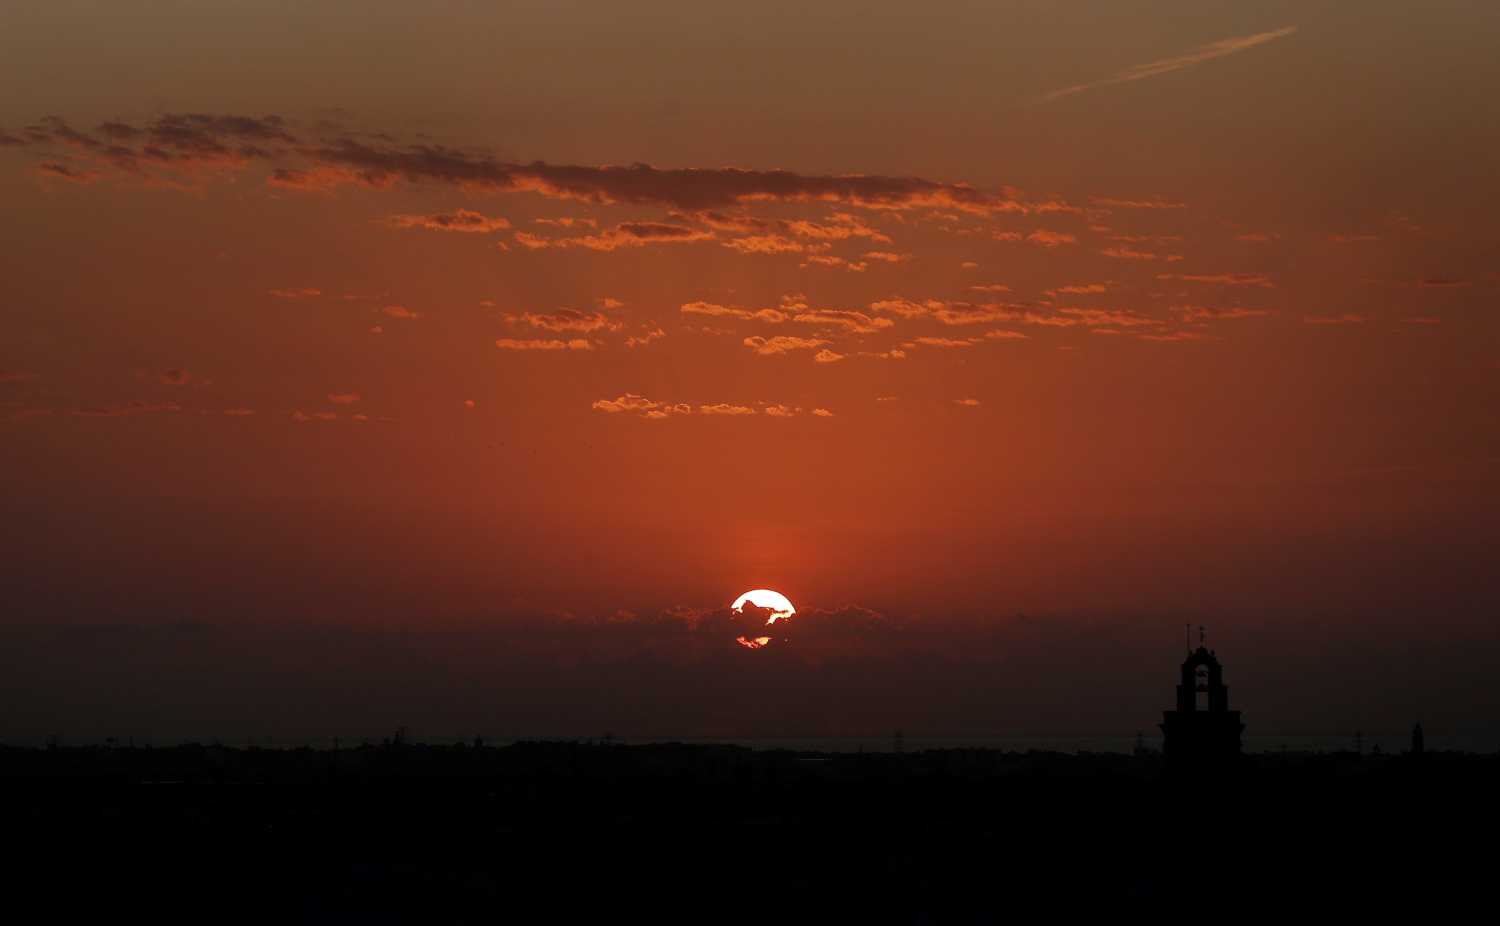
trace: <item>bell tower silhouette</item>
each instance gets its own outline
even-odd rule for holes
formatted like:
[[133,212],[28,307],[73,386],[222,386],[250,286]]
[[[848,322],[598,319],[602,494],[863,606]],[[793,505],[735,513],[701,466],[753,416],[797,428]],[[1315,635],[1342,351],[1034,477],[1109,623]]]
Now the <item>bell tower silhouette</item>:
[[[1164,753],[1169,763],[1178,766],[1195,765],[1232,760],[1242,752],[1241,736],[1245,727],[1240,712],[1229,710],[1228,689],[1223,680],[1223,669],[1214,652],[1204,646],[1204,628],[1199,628],[1200,646],[1192,650],[1189,627],[1189,652],[1181,667],[1181,676],[1176,692],[1176,710],[1165,711],[1160,727],[1164,735]],[[1205,696],[1201,705],[1200,694]]]

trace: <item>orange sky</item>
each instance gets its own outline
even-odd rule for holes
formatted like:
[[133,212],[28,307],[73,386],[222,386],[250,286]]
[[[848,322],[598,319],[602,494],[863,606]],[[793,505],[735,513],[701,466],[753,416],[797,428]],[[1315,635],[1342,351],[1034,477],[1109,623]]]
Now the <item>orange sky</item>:
[[0,475],[5,479],[7,627],[203,625],[502,630],[537,620],[637,621],[719,607],[752,586],[784,590],[808,623],[856,605],[908,627],[1006,626],[1021,612],[1117,622],[1133,640],[1161,641],[1163,691],[1183,621],[1215,623],[1226,650],[1323,626],[1385,648],[1432,627],[1493,643],[1500,271],[1496,11],[1471,4],[1171,3],[1147,16],[1118,4],[761,4],[731,13],[696,3],[447,5],[319,4],[315,8],[220,4],[9,3],[0,20],[0,269]]

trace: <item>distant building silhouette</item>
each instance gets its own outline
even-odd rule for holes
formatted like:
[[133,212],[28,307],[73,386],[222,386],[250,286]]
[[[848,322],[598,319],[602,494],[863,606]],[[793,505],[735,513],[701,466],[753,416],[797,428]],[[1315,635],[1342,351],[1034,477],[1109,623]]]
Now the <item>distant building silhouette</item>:
[[[1244,728],[1240,712],[1229,710],[1227,686],[1223,684],[1223,669],[1214,652],[1204,646],[1200,627],[1200,646],[1189,653],[1182,665],[1176,698],[1176,710],[1165,711],[1160,727],[1164,735],[1163,751],[1168,762],[1175,766],[1198,765],[1231,760],[1242,752],[1241,738]],[[1200,694],[1204,703],[1200,706]]]

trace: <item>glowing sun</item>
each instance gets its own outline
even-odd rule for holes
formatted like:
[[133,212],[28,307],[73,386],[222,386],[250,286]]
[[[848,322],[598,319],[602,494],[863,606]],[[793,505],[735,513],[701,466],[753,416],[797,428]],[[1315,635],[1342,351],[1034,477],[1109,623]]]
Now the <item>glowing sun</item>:
[[[739,596],[730,607],[736,616],[744,616],[747,604],[753,607],[752,615],[757,616],[768,611],[762,627],[769,627],[796,614],[796,609],[787,597],[778,592],[768,589],[753,589]],[[743,634],[737,637],[737,642],[746,648],[757,649],[764,647],[772,641],[772,637],[768,635],[751,635]]]

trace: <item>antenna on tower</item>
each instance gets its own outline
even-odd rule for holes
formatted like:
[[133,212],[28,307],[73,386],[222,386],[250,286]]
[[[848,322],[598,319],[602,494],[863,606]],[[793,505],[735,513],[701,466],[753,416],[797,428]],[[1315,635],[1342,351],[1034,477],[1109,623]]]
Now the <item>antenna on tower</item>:
[[1185,624],[1185,635],[1186,651],[1190,656],[1192,652],[1191,641],[1191,624]]
[[1205,648],[1205,629],[1203,625],[1199,625],[1200,648]]

